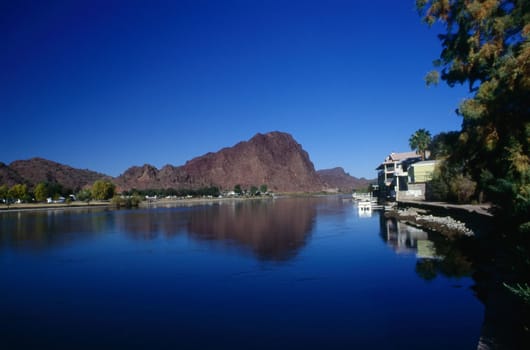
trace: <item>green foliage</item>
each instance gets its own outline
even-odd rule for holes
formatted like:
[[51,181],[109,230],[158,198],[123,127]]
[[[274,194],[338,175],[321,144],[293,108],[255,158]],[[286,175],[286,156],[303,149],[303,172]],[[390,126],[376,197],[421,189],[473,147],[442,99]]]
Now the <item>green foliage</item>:
[[430,158],[433,159],[443,160],[448,158],[452,155],[458,152],[459,139],[460,133],[456,131],[449,132],[443,132],[438,134],[433,137],[430,144],[428,148],[431,152]]
[[91,190],[87,189],[83,189],[78,192],[77,196],[76,196],[78,200],[85,202],[88,204],[92,199],[92,194]]
[[142,190],[132,189],[128,191],[123,191],[122,195],[126,196],[130,196],[137,195],[143,197],[147,196],[152,197],[156,196],[158,197],[177,196],[175,197],[198,196],[208,196],[217,197],[221,195],[220,189],[216,186],[210,186],[197,189],[176,189],[172,188],[160,189],[148,189]]
[[98,200],[105,200],[109,199],[113,197],[115,192],[115,185],[109,181],[107,180],[98,180],[93,184],[92,189],[92,198]]
[[425,153],[428,147],[431,142],[431,136],[430,132],[422,128],[414,133],[409,139],[409,144],[412,150],[416,150],[416,152],[422,156],[422,159],[425,159]]
[[196,191],[196,195],[201,196],[208,196],[217,197],[220,195],[220,191],[218,187],[214,186],[212,186],[208,187],[202,188]]
[[9,189],[8,193],[8,197],[13,199],[18,200],[26,201],[28,198],[28,192],[27,185],[23,184],[15,184]]
[[445,201],[463,203],[468,203],[473,199],[477,189],[477,183],[470,178],[472,177],[463,174],[463,167],[457,165],[448,161],[442,160],[437,165],[433,174],[433,178],[428,185],[427,192],[427,196],[429,200]]
[[262,184],[261,186],[260,184],[260,188],[259,191],[263,194],[267,192],[268,190],[268,186],[266,184]]
[[0,186],[0,200],[2,200],[6,201],[8,198],[8,192],[9,190],[8,186],[4,184]]
[[234,192],[239,195],[240,195],[244,192],[243,191],[240,184],[236,184],[234,187]]
[[255,186],[253,184],[250,188],[250,195],[255,196],[257,194],[258,190],[259,189]]
[[458,203],[469,203],[471,198],[474,194],[476,189],[477,183],[471,180],[469,176],[465,176],[461,174],[459,174],[451,180],[450,185],[451,196],[456,199]]
[[530,304],[530,286],[527,284],[516,284],[512,286],[506,283],[503,283],[504,287],[506,288],[512,293],[522,299],[525,303]]
[[428,73],[425,78],[426,84],[429,86],[438,84],[440,79],[439,72],[435,70]]
[[[439,35],[443,48],[437,64],[440,77],[450,86],[467,83],[472,96],[462,102],[458,110],[463,119],[458,146],[448,158],[448,162],[462,167],[462,174],[469,174],[472,180],[478,183],[478,192],[483,192],[503,213],[517,220],[512,220],[515,224],[529,221],[530,211],[530,117],[530,1],[466,0],[417,0],[416,5],[425,22],[431,25],[437,21],[445,26],[445,33]],[[484,168],[492,174],[488,182],[482,177]]]
[[37,202],[44,202],[47,198],[51,197],[54,199],[58,199],[60,196],[69,197],[67,196],[73,192],[69,189],[64,188],[61,184],[54,182],[41,182],[37,184],[33,190],[33,193]]
[[50,196],[49,191],[47,184],[43,182],[36,184],[34,191],[35,200],[38,202],[42,202],[47,200],[46,199]]
[[114,196],[111,201],[111,203],[114,207],[119,208],[129,208],[138,207],[142,199],[139,195],[135,195],[131,196]]
[[432,179],[427,185],[426,192],[426,199],[430,200],[439,201],[447,201],[449,198],[449,180],[446,173],[442,170],[438,168],[434,171]]

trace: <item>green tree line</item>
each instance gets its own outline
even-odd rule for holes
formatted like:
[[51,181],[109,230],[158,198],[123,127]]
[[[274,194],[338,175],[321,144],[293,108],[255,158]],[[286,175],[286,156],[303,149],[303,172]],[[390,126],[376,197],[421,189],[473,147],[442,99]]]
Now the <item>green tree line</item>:
[[441,57],[435,61],[435,70],[426,77],[428,83],[436,83],[441,79],[451,86],[458,84],[468,84],[471,96],[460,104],[457,111],[462,118],[462,126],[459,132],[438,136],[438,151],[444,154],[445,164],[440,168],[441,177],[459,177],[464,185],[476,184],[475,193],[479,193],[496,206],[498,216],[510,217],[510,222],[517,224],[518,229],[530,233],[530,23],[530,1],[426,0],[417,0],[416,5],[425,22],[429,24],[440,23],[445,27],[445,32],[439,35],[442,45]]
[[[57,199],[61,197],[67,198],[74,193],[71,189],[65,188],[61,185],[57,183],[41,182],[31,188],[24,184],[15,184],[10,187],[4,184],[0,186],[0,200],[5,203],[8,204],[19,200],[23,202],[45,202],[48,198]],[[107,180],[97,180],[91,187],[82,189],[75,194],[78,199],[87,202],[93,199],[98,200],[107,200],[113,197],[115,193],[115,185]]]
[[[496,247],[489,252],[496,255],[497,260],[492,267],[507,280],[512,280],[512,284],[504,283],[504,287],[528,303],[530,299],[529,273],[530,235],[530,0],[416,0],[416,6],[424,21],[430,25],[441,23],[445,31],[439,35],[442,45],[441,57],[434,62],[435,69],[425,77],[428,84],[437,84],[440,79],[450,85],[467,84],[471,96],[458,105],[457,113],[462,117],[461,131],[439,135],[437,144],[434,148],[444,160],[437,176],[441,179],[459,179],[460,185],[479,194],[479,198],[490,201],[496,210],[495,217],[499,221]],[[510,266],[508,273],[503,272],[497,266]],[[441,186],[448,181],[440,181]]]

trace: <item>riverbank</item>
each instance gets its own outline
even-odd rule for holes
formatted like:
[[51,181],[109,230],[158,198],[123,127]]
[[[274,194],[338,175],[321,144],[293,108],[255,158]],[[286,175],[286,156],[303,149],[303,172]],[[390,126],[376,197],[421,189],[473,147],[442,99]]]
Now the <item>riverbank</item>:
[[479,204],[455,204],[443,202],[421,201],[415,201],[409,200],[407,201],[398,201],[398,207],[406,206],[432,210],[435,209],[440,210],[444,210],[450,212],[456,212],[481,215],[489,217],[492,217],[493,215],[491,211],[491,205],[486,203],[478,205]]
[[[53,210],[83,209],[90,208],[114,208],[113,204],[109,201],[92,201],[88,204],[85,202],[76,201],[69,203],[31,203],[13,204],[8,206],[4,205],[0,205],[0,213],[4,212],[34,211]],[[153,200],[145,200],[139,203],[139,208],[161,207],[165,206],[169,207],[174,206],[189,206],[210,204],[222,202],[252,200],[263,200],[272,199],[272,197],[227,197],[219,198],[215,197],[209,198],[204,198],[174,198],[170,199],[164,198]]]
[[417,201],[399,201],[395,209],[390,211],[385,212],[385,216],[396,219],[416,227],[440,233],[449,238],[453,238],[457,236],[473,236],[479,233],[483,232],[489,228],[493,217],[490,206],[486,204],[480,205],[462,205],[439,202]]
[[30,203],[12,204],[8,206],[4,204],[0,205],[0,213],[5,212],[30,211],[34,211],[56,209],[74,209],[91,208],[106,207],[110,206],[110,202],[106,201],[92,201],[88,204],[85,202],[77,202],[65,203]]
[[184,206],[205,205],[217,203],[238,201],[253,200],[268,200],[274,197],[268,196],[258,197],[230,197],[194,198],[185,198],[171,199],[163,198],[155,200],[150,200],[142,201],[139,206],[143,208],[158,207],[163,207]]
[[[270,200],[275,198],[290,197],[337,196],[337,194],[319,193],[282,193],[271,195],[248,197],[243,196],[237,197],[215,197],[171,198],[162,198],[142,200],[139,205],[140,208],[147,208],[161,206],[188,206],[201,205],[225,202],[252,200]],[[69,203],[32,203],[12,204],[8,206],[0,204],[0,213],[4,212],[8,212],[57,209],[74,209],[89,208],[106,207],[110,208],[114,207],[111,201],[91,201],[88,205],[86,202],[77,201]]]

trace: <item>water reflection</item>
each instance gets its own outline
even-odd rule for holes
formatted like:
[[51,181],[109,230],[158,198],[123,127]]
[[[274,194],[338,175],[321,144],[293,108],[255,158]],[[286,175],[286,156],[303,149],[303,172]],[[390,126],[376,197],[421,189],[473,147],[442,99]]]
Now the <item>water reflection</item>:
[[[99,209],[95,210],[89,209],[75,209],[70,210],[51,210],[31,212],[13,212],[0,214],[0,247],[4,246],[21,247],[29,249],[45,249],[51,246],[63,244],[82,238],[86,238],[91,237],[107,230],[112,226],[109,220],[109,212]],[[77,234],[82,232],[82,236]]]
[[381,230],[380,231],[383,241],[393,248],[396,253],[401,254],[416,254],[418,258],[437,258],[432,242],[429,239],[428,234],[424,231],[391,218],[386,218],[381,214],[380,219]]
[[362,203],[358,203],[356,206],[358,212],[358,216],[361,218],[368,218],[372,217],[372,206],[368,204],[369,205],[363,205]]
[[[445,295],[463,295],[452,285],[470,283],[468,278],[461,282],[419,283],[409,276],[413,269],[424,280],[431,281],[440,276],[458,277],[469,276],[478,263],[476,257],[469,258],[468,241],[451,241],[385,217],[378,211],[371,212],[373,219],[354,220],[351,203],[338,198],[292,198],[263,201],[226,202],[193,207],[165,207],[133,210],[111,211],[101,209],[12,213],[0,213],[0,249],[6,252],[31,248],[44,250],[79,241],[81,245],[62,247],[37,259],[21,254],[5,254],[14,262],[7,268],[17,273],[5,274],[12,289],[4,289],[0,309],[7,310],[0,322],[13,341],[22,337],[28,324],[35,329],[45,329],[38,339],[48,336],[44,323],[54,330],[60,329],[78,341],[83,329],[96,329],[96,334],[107,334],[93,326],[102,323],[101,314],[117,335],[130,328],[131,340],[146,339],[145,348],[152,339],[162,339],[169,334],[173,345],[194,338],[186,333],[219,330],[212,339],[221,339],[229,333],[264,340],[272,332],[288,338],[294,348],[304,338],[306,345],[316,339],[322,339],[321,347],[337,345],[341,340],[350,345],[366,335],[367,342],[357,347],[386,348],[404,333],[396,324],[413,325],[414,330],[426,323],[426,328],[417,332],[419,344],[430,343],[436,334],[427,328],[442,325],[465,342],[469,334],[460,335],[453,328],[462,326],[465,332],[475,329],[461,320],[452,324],[457,314],[444,314],[445,307],[470,314],[464,304]],[[491,285],[495,276],[486,278],[472,275],[483,290],[479,296],[486,306],[481,344],[512,339],[521,342],[522,336],[502,335],[501,321],[516,329],[517,323],[507,321],[517,308],[498,296],[503,290],[492,292]],[[265,271],[251,259],[231,259],[234,252],[253,256],[261,260],[286,261],[298,254],[307,245],[303,259],[294,259],[288,264],[276,264]],[[65,264],[49,263],[57,256],[69,261],[79,255],[87,257],[87,264]],[[217,250],[195,249],[196,245],[208,247],[210,243],[229,248],[228,254],[217,254]],[[131,254],[130,245],[150,247],[154,254]],[[183,243],[185,254],[167,254],[167,247]],[[250,270],[255,279],[225,277]],[[407,254],[411,258],[397,259],[386,249],[385,244],[399,254]],[[91,254],[83,250],[88,239],[95,241]],[[464,318],[476,324],[480,323],[480,315]],[[432,308],[430,298],[444,302]],[[216,319],[227,319],[226,325],[215,324]],[[307,333],[307,329],[326,329],[322,332]],[[312,234],[330,239],[309,239]],[[388,294],[388,286],[400,286]],[[390,260],[397,268],[387,269]],[[342,234],[355,230],[363,234]],[[33,313],[46,316],[31,319]],[[375,272],[363,270],[372,265]],[[221,348],[230,342],[220,340]],[[21,315],[13,321],[9,315]],[[152,323],[153,318],[165,321]],[[401,298],[406,294],[416,298]],[[428,331],[425,340],[420,335]],[[325,275],[325,279],[311,277]]]
[[191,212],[188,225],[188,231],[192,237],[202,240],[220,240],[226,242],[233,242],[252,251],[259,259],[286,260],[294,256],[300,248],[304,246],[308,235],[311,232],[316,215],[316,205],[314,201],[299,199],[284,199],[273,201],[256,201],[234,202],[228,205],[224,204],[203,210],[198,210]]
[[152,240],[161,237],[170,238],[180,234],[186,234],[197,241],[214,240],[229,246],[236,246],[253,253],[258,259],[283,260],[291,258],[304,246],[317,214],[317,200],[298,198],[288,198],[277,200],[233,201],[204,206],[187,207],[158,208],[118,211],[98,210],[52,211],[7,213],[1,216],[1,227],[0,246],[8,246],[21,248],[44,249],[50,246],[87,238],[103,233],[119,232],[134,240]]
[[451,241],[446,239],[442,236],[434,233],[428,233],[422,230],[391,218],[386,218],[382,214],[380,217],[380,224],[381,228],[380,232],[382,239],[396,251],[396,253],[415,254],[418,259],[416,263],[416,273],[422,278],[426,280],[432,280],[439,274],[449,277],[460,277],[471,276],[473,270],[471,260],[465,250],[467,243],[465,238],[457,241]]
[[[476,293],[476,297],[485,305],[485,313],[477,346],[479,350],[528,348],[530,341],[529,321],[530,307],[521,303],[502,286],[503,274],[499,272],[499,263],[492,263],[490,259],[483,256],[486,242],[467,237],[463,237],[450,240],[438,234],[425,232],[409,225],[380,215],[380,236],[396,253],[415,254],[417,258],[416,262],[415,271],[418,276],[427,281],[435,280],[439,275],[451,278],[472,277],[475,284],[471,287]],[[491,248],[491,256],[499,255],[501,243]],[[511,264],[510,267],[513,271],[518,264]]]
[[169,209],[163,208],[157,209],[150,209],[123,211],[117,211],[114,216],[116,230],[123,233],[129,237],[135,239],[139,239],[148,240],[155,239],[162,235],[167,238],[175,236],[180,233],[184,233],[189,217],[189,213],[190,209],[186,208],[173,208]]
[[230,246],[235,245],[256,255],[259,259],[276,260],[286,260],[296,255],[298,251],[305,243],[307,236],[311,231],[316,214],[316,201],[291,198],[272,201],[268,200],[237,201],[225,202],[191,208],[185,207],[155,208],[147,210],[116,213],[115,218],[116,229],[135,239],[154,239],[160,236],[171,237],[180,234],[188,234],[191,238],[201,241],[215,241]]

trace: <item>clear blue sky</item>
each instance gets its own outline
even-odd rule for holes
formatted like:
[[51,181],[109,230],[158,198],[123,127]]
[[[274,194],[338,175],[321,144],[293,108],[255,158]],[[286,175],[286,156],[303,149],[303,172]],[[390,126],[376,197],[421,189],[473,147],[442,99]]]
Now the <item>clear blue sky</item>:
[[427,88],[423,79],[442,49],[436,35],[440,30],[423,25],[412,0],[364,1],[211,0],[169,1],[51,0],[47,1],[3,1],[0,7],[1,44],[0,107],[0,161],[5,162],[39,156],[76,167],[86,168],[117,176],[130,166],[148,163],[160,167],[166,164],[181,165],[190,159],[249,139],[258,132],[283,131],[292,134],[308,153],[317,169],[341,166],[353,176],[376,178],[375,168],[391,151],[409,151],[408,139],[416,129],[425,128],[434,133],[460,129],[461,119],[453,111],[468,92],[462,87],[451,89],[444,85]]

